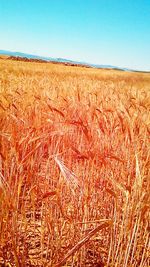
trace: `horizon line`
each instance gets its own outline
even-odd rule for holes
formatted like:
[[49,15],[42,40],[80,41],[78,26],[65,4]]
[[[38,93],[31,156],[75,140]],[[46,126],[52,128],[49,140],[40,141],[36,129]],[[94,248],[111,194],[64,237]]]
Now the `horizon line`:
[[[33,52],[25,52],[10,50],[0,49],[0,53],[3,52],[7,55],[6,53],[8,52],[9,53],[18,53],[30,56],[38,57],[42,59],[43,58],[47,59],[47,60],[49,59],[50,61],[54,60],[65,60],[69,62],[69,61],[73,63],[80,64],[84,64],[88,66],[95,67],[99,68],[104,66],[104,67],[109,69],[110,67],[115,68],[126,71],[133,71],[149,73],[150,71],[150,70],[133,69],[132,68],[116,66],[117,65],[108,64],[92,63],[84,61],[76,60],[68,58],[60,57],[54,57],[42,55],[36,54],[31,53]],[[61,64],[62,61],[60,61]]]

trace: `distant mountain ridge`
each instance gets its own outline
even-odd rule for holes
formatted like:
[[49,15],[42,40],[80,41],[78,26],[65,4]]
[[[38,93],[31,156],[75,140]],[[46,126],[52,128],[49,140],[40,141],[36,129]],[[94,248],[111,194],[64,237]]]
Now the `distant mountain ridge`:
[[[135,71],[137,70],[133,70],[126,68],[121,68],[116,66],[108,65],[93,64],[84,62],[80,62],[67,59],[61,58],[56,58],[41,56],[30,54],[20,52],[16,52],[4,50],[0,50],[0,55],[6,55],[15,57],[19,57],[31,59],[35,59],[44,60],[48,62],[64,63],[68,64],[85,66],[94,68],[105,69],[114,69],[124,71]],[[141,72],[145,72],[147,71],[143,71]]]

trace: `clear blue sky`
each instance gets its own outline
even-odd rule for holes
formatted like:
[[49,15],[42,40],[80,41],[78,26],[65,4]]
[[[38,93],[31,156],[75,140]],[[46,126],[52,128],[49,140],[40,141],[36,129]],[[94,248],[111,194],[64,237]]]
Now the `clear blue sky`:
[[0,0],[0,49],[14,51],[25,52],[40,55],[54,57],[61,57],[75,60],[101,64],[107,64],[144,70],[150,70],[150,0]]

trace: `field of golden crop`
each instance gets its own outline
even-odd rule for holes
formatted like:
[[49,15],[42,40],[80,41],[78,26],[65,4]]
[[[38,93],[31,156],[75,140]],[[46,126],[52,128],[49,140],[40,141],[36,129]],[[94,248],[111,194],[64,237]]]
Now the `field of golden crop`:
[[22,62],[5,59],[0,59],[0,262],[1,266],[17,267],[38,266],[52,267],[70,266],[87,267],[146,267],[150,266],[149,253],[149,233],[150,229],[149,220],[150,183],[148,179],[150,172],[150,148],[148,138],[150,134],[150,74],[125,72],[112,70],[101,70],[88,68],[74,67],[45,63]]

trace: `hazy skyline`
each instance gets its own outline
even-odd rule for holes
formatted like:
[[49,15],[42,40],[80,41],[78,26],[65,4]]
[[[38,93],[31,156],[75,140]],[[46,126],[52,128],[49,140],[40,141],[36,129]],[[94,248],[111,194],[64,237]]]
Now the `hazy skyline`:
[[48,0],[0,0],[0,49],[6,50],[23,52],[37,55],[53,57],[58,57],[98,64],[114,65],[120,67],[124,67],[141,70],[150,70],[150,0],[122,0],[71,0]]

